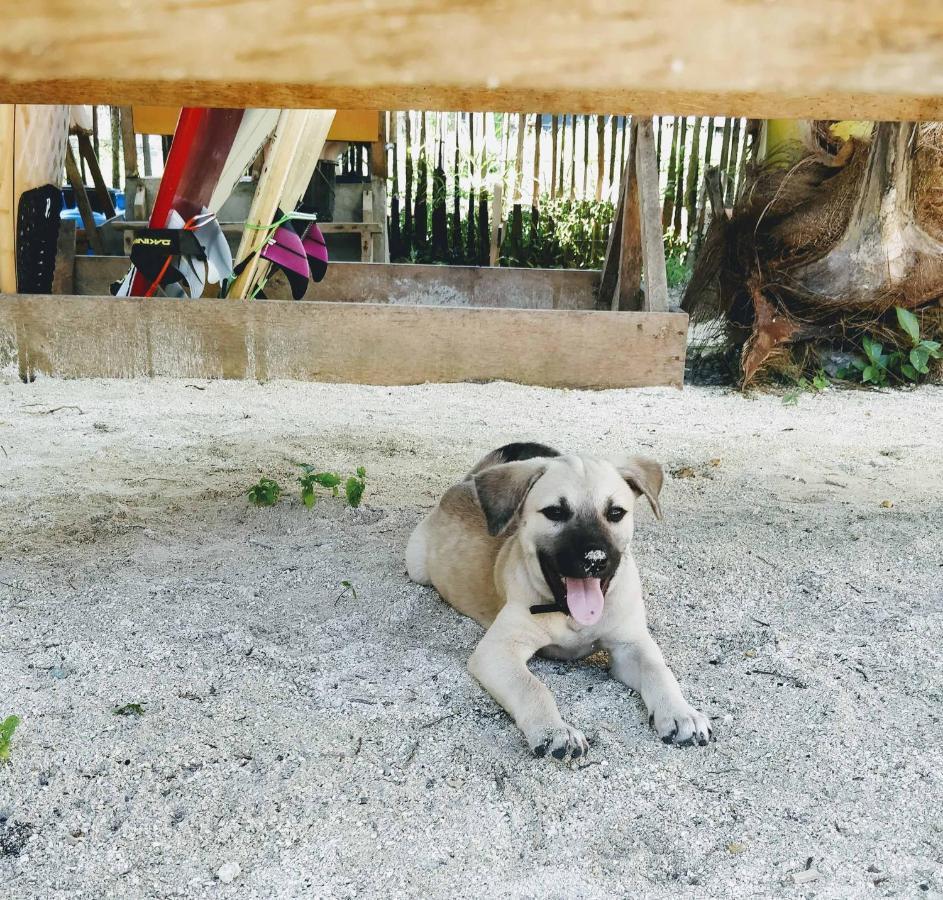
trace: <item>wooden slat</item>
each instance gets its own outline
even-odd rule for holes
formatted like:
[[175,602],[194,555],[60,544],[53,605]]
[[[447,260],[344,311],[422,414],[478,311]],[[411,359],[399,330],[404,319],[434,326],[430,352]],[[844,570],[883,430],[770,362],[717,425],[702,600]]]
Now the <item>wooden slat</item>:
[[668,311],[668,290],[663,236],[661,227],[658,171],[652,122],[650,118],[632,118],[632,144],[635,151],[643,264],[645,276],[645,291],[643,307],[646,311],[663,312]]
[[687,327],[686,314],[474,309],[269,301],[131,299],[0,295],[0,367],[15,361],[24,380],[42,374],[64,377],[119,377],[150,376],[273,379],[277,378],[374,384],[505,380],[558,387],[614,388],[654,385],[681,386]]
[[[325,280],[309,285],[305,300],[332,302],[494,307],[525,309],[591,309],[595,308],[594,291],[600,273],[596,270],[533,269],[501,267],[490,267],[331,262]],[[124,257],[81,255],[75,258],[74,290],[61,292],[83,295],[105,295],[112,283],[124,279],[129,261]],[[271,300],[289,300],[292,294],[282,273],[276,273],[267,281],[266,296]]]
[[136,0],[116,7],[113,0],[38,0],[18,5],[0,30],[0,102],[131,103],[367,109],[483,109],[582,113],[628,111],[639,114],[719,114],[740,116],[943,120],[943,4],[921,0],[794,0],[786,2],[624,0],[616,4],[589,0],[450,0],[401,0],[389,8],[368,0],[351,0],[343,4],[258,0]]

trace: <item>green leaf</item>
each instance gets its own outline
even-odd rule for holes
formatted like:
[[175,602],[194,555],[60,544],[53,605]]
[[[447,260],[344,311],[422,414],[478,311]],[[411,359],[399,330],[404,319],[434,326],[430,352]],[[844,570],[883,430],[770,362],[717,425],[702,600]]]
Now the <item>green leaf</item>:
[[815,390],[820,391],[827,389],[830,384],[829,379],[824,374],[820,373],[815,375],[812,381],[812,385]]
[[862,372],[862,382],[877,382],[877,376],[878,370],[876,366],[872,365],[867,365]]
[[917,381],[918,377],[917,371],[909,364],[904,363],[901,367],[901,371],[906,377],[912,381]]
[[941,347],[941,343],[937,341],[925,340],[920,342],[920,346],[925,347],[931,351],[939,351]]
[[861,373],[866,367],[867,363],[857,357],[852,360],[852,365]]
[[345,482],[345,492],[348,504],[354,508],[359,507],[365,488],[365,481],[352,476]]
[[257,506],[273,506],[278,500],[281,493],[281,488],[279,484],[272,479],[263,477],[257,484],[251,487],[247,493],[249,500]]
[[879,364],[883,350],[883,344],[875,341],[866,336],[862,339],[862,345],[868,358],[872,364]]
[[309,508],[313,507],[316,501],[316,496],[314,492],[313,485],[303,483],[302,486],[301,497],[304,505]]
[[8,761],[10,757],[10,746],[13,734],[20,723],[20,718],[15,715],[10,715],[4,719],[0,726],[0,763],[4,763]]
[[930,357],[929,351],[919,346],[911,350],[909,357],[911,363],[916,370],[922,374],[927,374],[929,370],[927,364]]
[[356,471],[358,477],[363,481],[366,477],[366,470],[364,466],[359,466]]
[[900,326],[907,334],[910,338],[912,343],[915,345],[920,341],[920,330],[918,318],[910,311],[900,307],[896,307],[896,313],[898,322]]

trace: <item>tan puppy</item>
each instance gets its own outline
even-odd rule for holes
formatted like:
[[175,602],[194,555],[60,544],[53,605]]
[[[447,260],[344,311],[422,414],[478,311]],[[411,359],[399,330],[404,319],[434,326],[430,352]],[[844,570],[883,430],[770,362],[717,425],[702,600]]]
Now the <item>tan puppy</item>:
[[664,477],[658,462],[639,456],[612,461],[582,456],[565,456],[540,444],[511,444],[486,455],[459,484],[452,487],[412,533],[405,554],[410,579],[434,586],[447,602],[488,629],[469,660],[469,671],[518,724],[533,752],[563,760],[577,759],[589,750],[584,734],[563,721],[550,690],[527,669],[527,661],[538,651],[555,658],[576,659],[602,648],[609,651],[612,675],[640,694],[648,710],[650,724],[665,742],[706,745],[712,735],[709,720],[685,701],[678,684],[649,633],[638,571],[630,551],[635,500],[644,494],[660,519],[658,498]]

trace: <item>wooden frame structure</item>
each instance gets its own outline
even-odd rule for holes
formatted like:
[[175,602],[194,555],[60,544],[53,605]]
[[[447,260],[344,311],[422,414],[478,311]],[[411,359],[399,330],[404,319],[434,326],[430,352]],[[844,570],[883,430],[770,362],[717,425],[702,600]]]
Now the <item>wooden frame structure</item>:
[[[837,119],[943,120],[943,61],[936,36],[943,32],[943,6],[914,0],[848,0],[745,3],[740,0],[632,0],[603,7],[589,0],[544,0],[537,23],[531,0],[511,0],[500,5],[501,26],[494,27],[494,6],[462,0],[442,4],[405,0],[381,16],[368,0],[346,6],[342,17],[331,4],[250,0],[193,0],[185,5],[143,0],[120,9],[120,28],[110,1],[40,2],[16,10],[0,35],[0,103],[150,103],[219,106],[536,111],[577,113],[694,114]],[[296,348],[287,329],[299,329],[299,315],[331,321],[346,333],[354,326],[389,350],[431,355],[425,368],[386,367],[384,380],[492,378],[601,387],[681,381],[686,316],[666,312],[666,294],[658,280],[659,234],[643,223],[653,221],[647,125],[634,129],[634,179],[628,177],[603,282],[603,302],[616,311],[637,305],[641,256],[649,261],[644,313],[633,314],[379,307],[398,321],[378,333],[364,315],[380,315],[367,305],[295,304],[288,307],[199,300],[173,316],[164,301],[0,297],[0,353],[19,359],[21,373],[93,374],[94,365],[78,366],[75,353],[88,353],[105,320],[134,345],[133,363],[103,363],[96,372],[200,374],[191,357],[208,321],[254,346]],[[568,347],[568,327],[587,350],[556,382],[535,341],[550,340],[551,351]],[[336,359],[333,375],[311,360],[264,372],[296,372],[307,378],[356,373],[350,359]],[[653,324],[661,358],[675,366],[667,375],[632,337],[632,328],[647,333]],[[204,374],[249,375],[259,367],[223,364],[205,363]],[[266,23],[247,51],[244,30],[253,20]],[[555,323],[547,337],[545,316],[590,317]],[[626,365],[608,366],[604,353],[621,353]],[[524,316],[515,322],[511,344],[502,340],[512,316]],[[439,346],[453,347],[451,368],[439,355]],[[408,329],[430,329],[429,338],[417,341]]]

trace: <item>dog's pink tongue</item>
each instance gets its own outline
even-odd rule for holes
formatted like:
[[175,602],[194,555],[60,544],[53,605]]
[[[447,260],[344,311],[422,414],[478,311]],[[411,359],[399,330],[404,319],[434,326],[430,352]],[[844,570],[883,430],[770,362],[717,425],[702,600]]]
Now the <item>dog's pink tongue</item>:
[[567,603],[571,616],[581,625],[591,625],[595,623],[601,618],[604,605],[604,597],[602,592],[600,579],[592,578],[579,579],[566,577]]

